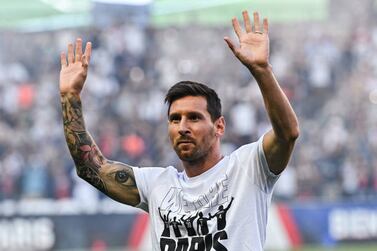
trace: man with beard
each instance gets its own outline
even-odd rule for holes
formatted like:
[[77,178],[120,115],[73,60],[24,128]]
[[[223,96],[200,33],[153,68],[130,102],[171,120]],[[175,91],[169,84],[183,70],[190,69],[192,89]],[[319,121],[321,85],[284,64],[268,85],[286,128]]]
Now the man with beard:
[[[268,209],[274,184],[288,163],[296,140],[299,134],[298,122],[295,114],[274,76],[269,60],[268,20],[264,19],[261,25],[257,11],[253,15],[253,22],[250,21],[248,13],[243,11],[244,31],[235,17],[231,22],[239,40],[239,45],[235,45],[228,37],[223,38],[234,54],[248,69],[258,83],[272,127],[258,141],[242,146],[229,155],[224,156],[220,150],[220,142],[225,130],[225,120],[221,113],[221,102],[215,91],[207,86],[199,83],[188,81],[179,82],[170,88],[165,99],[168,105],[168,134],[172,145],[183,165],[185,171],[179,172],[173,167],[139,168],[106,159],[102,154],[85,127],[82,111],[80,96],[87,75],[92,46],[89,42],[82,54],[82,40],[77,39],[75,50],[73,44],[68,44],[68,55],[61,53],[60,87],[65,136],[79,176],[115,200],[147,211],[150,215],[152,242],[153,250],[247,250],[262,251],[265,239]],[[188,215],[200,215],[193,223],[197,229],[205,224],[205,231],[198,231],[194,237],[182,224],[177,224],[175,231],[181,234],[171,234],[166,223],[171,219],[180,219]],[[225,224],[217,225],[219,221],[212,216],[225,207],[227,212],[223,214]],[[166,215],[165,220],[160,215]]]

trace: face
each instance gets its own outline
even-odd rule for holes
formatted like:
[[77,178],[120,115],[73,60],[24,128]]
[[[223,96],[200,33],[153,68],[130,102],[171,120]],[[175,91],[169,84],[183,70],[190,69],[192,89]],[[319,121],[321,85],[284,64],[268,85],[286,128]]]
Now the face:
[[168,124],[169,137],[173,147],[179,158],[184,161],[195,162],[205,159],[212,151],[216,150],[216,144],[219,144],[219,140],[224,131],[224,121],[222,116],[214,122],[213,122],[209,113],[207,110],[207,102],[204,96],[186,96],[175,101],[171,104],[169,113]]

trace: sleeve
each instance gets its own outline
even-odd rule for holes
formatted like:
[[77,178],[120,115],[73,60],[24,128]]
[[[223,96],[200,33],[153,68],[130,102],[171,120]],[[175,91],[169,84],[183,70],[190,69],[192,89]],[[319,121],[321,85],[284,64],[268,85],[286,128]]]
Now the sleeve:
[[153,188],[158,176],[165,170],[165,168],[157,167],[147,167],[141,168],[137,167],[133,167],[132,166],[135,177],[136,185],[138,189],[140,197],[140,202],[136,207],[141,209],[147,212],[149,212],[149,199],[152,188]]
[[257,185],[263,192],[268,193],[272,193],[273,188],[280,175],[277,175],[271,172],[268,165],[263,148],[263,135],[258,141],[242,146],[234,152],[239,163],[241,169],[246,171],[247,175],[255,185]]

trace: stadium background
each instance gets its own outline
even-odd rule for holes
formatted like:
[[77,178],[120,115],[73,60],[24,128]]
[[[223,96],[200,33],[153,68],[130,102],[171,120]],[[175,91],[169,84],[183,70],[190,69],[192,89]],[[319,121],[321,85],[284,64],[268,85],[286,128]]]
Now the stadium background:
[[166,135],[166,108],[162,101],[166,90],[174,83],[183,79],[195,80],[207,83],[218,91],[222,99],[228,127],[222,151],[229,152],[244,143],[258,138],[269,126],[258,88],[248,73],[233,56],[222,39],[224,35],[234,35],[229,21],[244,9],[257,10],[270,19],[271,61],[276,75],[298,114],[301,127],[301,135],[289,166],[281,178],[275,190],[269,223],[267,250],[377,250],[377,87],[376,83],[377,65],[377,6],[375,0],[275,0],[233,1],[229,0],[185,1],[164,0],[106,1],[0,0],[0,250],[115,250],[136,249],[148,251],[148,218],[138,210],[112,202],[76,177],[63,136],[58,89],[59,53],[78,36],[93,43],[94,48],[90,71],[83,97],[84,110],[88,128],[107,157],[134,165],[153,166],[180,165],[168,143]]

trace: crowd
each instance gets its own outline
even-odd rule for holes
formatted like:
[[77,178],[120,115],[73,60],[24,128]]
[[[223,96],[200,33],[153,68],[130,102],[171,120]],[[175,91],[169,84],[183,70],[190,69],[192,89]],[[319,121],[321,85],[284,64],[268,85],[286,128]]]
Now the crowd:
[[[170,146],[167,136],[166,106],[163,102],[165,92],[173,84],[181,80],[192,80],[206,83],[217,90],[222,100],[227,129],[223,142],[223,152],[227,153],[245,143],[257,140],[270,126],[258,87],[247,70],[236,60],[222,39],[224,35],[232,35],[231,27],[207,27],[192,25],[188,27],[142,28],[129,24],[119,24],[106,29],[86,28],[22,34],[7,32],[0,32],[0,200],[48,198],[58,199],[71,198],[86,198],[99,199],[104,196],[76,177],[73,163],[65,143],[62,124],[58,82],[59,76],[59,52],[66,49],[66,44],[79,36],[94,43],[89,74],[83,96],[84,113],[87,127],[106,157],[136,166],[161,166],[174,165],[180,169],[179,161]],[[377,87],[377,26],[366,17],[346,29],[341,16],[333,22],[271,24],[271,63],[278,79],[299,117],[301,134],[289,166],[280,179],[275,190],[275,199],[307,201],[313,200],[336,201],[345,199],[362,200],[377,198]]]

